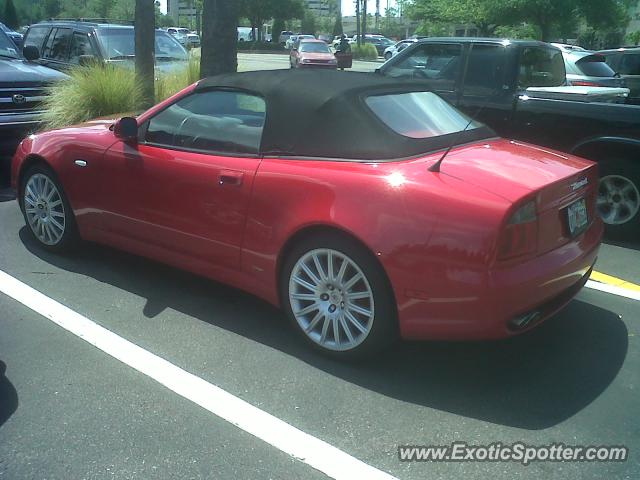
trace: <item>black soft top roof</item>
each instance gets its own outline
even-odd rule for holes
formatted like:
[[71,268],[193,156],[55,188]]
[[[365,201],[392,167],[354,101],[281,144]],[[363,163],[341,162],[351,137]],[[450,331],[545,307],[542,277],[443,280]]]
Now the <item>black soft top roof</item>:
[[260,152],[265,155],[315,157],[363,160],[388,160],[409,157],[448,147],[450,143],[459,144],[495,135],[487,128],[474,129],[465,132],[424,139],[413,139],[394,132],[375,116],[364,103],[364,98],[371,95],[431,90],[424,82],[403,79],[399,80],[370,73],[344,72],[311,69],[299,71],[279,70],[227,74],[210,77],[199,82],[196,91],[214,88],[227,88],[248,91],[263,97],[268,107]]

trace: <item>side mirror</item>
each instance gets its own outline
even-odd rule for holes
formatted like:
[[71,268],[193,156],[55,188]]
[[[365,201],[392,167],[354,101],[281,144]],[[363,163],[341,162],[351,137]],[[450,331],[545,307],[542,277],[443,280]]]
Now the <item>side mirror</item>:
[[93,55],[80,55],[79,58],[79,65],[82,66],[88,66],[93,65],[96,61],[96,57]]
[[136,119],[132,117],[123,117],[116,122],[113,129],[115,136],[125,141],[136,140],[138,135],[138,124]]
[[28,46],[24,46],[23,49],[23,56],[29,61],[34,61],[40,58],[40,54],[38,49],[36,46],[30,45]]

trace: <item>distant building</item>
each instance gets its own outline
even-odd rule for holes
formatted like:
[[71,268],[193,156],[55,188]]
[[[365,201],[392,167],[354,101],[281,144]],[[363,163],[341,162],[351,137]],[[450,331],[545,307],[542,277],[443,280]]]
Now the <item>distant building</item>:
[[334,15],[341,12],[341,0],[305,0],[306,6],[308,10],[309,10],[317,16],[329,16]]
[[167,0],[167,15],[174,19],[177,26],[188,26],[194,29],[197,22],[197,10],[195,7],[195,0]]

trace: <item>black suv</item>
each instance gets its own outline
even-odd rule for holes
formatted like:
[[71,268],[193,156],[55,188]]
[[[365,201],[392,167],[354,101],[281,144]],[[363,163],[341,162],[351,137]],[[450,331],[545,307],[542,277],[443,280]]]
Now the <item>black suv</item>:
[[634,47],[626,47],[617,49],[600,51],[599,54],[605,56],[607,64],[626,81],[626,85],[631,91],[627,103],[640,105],[640,46]]
[[[12,155],[17,145],[23,137],[36,128],[40,122],[41,102],[46,94],[47,86],[66,77],[64,74],[26,60],[12,41],[4,32],[0,29],[0,185],[8,184],[8,160]],[[27,48],[25,52],[27,56],[33,53],[32,49]]]
[[[61,71],[88,61],[94,61],[114,63],[131,63],[135,58],[135,39],[133,26],[75,20],[49,20],[30,26],[24,37],[23,45],[37,48],[40,56],[38,61],[44,65]],[[180,65],[185,65],[188,58],[187,52],[174,37],[165,31],[156,29],[155,38],[156,65],[158,70],[170,69]]]

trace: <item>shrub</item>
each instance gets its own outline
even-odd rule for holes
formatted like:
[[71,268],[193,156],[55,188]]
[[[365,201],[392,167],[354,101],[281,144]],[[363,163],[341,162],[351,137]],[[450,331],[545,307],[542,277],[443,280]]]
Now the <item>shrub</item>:
[[44,101],[44,109],[43,120],[45,128],[57,128],[82,122],[94,118],[122,112],[134,112],[140,109],[141,90],[136,81],[134,70],[100,64],[99,65],[83,66],[75,68],[69,72],[70,77],[50,88],[49,94]]
[[376,48],[371,44],[365,44],[367,43],[359,45],[355,44],[351,45],[352,54],[354,59],[371,60],[375,60],[379,57]]
[[[51,87],[43,105],[45,111],[42,117],[44,129],[59,128],[87,121],[99,117],[125,113],[141,112],[141,91],[133,69],[118,67],[108,64],[95,64],[93,65],[76,67],[69,72],[69,78],[62,81]],[[171,96],[199,79],[199,59],[192,57],[186,67],[169,74],[165,74],[157,78],[155,84],[155,100],[159,102]]]
[[200,59],[196,57],[191,56],[186,67],[171,73],[166,74],[157,78],[155,84],[155,90],[156,102],[162,101],[168,98],[177,92],[194,83],[200,79]]
[[276,42],[268,42],[246,41],[238,42],[237,46],[239,51],[281,51],[285,48]]

